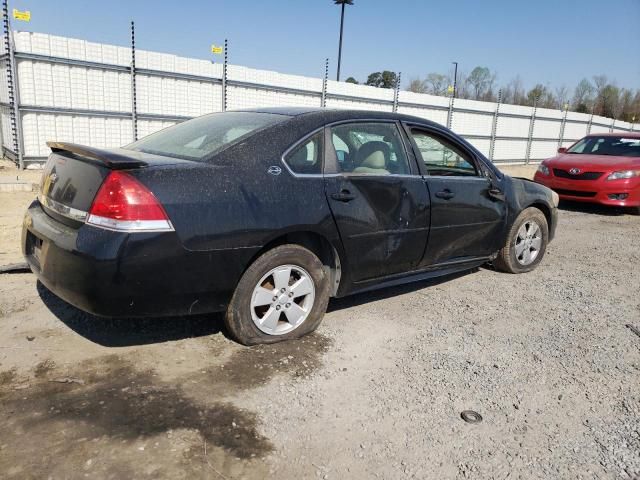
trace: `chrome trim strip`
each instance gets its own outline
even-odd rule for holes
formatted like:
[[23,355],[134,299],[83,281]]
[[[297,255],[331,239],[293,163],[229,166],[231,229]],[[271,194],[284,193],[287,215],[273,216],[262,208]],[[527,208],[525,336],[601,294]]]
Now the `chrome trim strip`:
[[87,224],[113,231],[126,232],[159,232],[174,231],[174,228],[169,220],[134,220],[130,221],[118,220],[90,214],[86,221]]
[[60,215],[80,222],[84,222],[88,214],[87,212],[64,205],[46,196],[39,192],[37,199],[45,207]]
[[354,177],[379,178],[421,178],[424,177],[420,174],[391,174],[393,173],[385,174],[349,172],[340,172],[342,173],[324,175],[327,176],[331,176]]

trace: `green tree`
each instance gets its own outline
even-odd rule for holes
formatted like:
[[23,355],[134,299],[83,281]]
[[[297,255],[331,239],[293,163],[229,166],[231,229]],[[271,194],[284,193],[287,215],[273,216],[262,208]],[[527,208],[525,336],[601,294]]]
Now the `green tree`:
[[353,77],[351,76],[346,79],[346,83],[359,84],[359,82]]
[[397,80],[397,77],[395,73],[390,71],[384,70],[386,71],[370,73],[365,84],[370,86],[374,86],[380,88],[395,88]]
[[449,84],[449,80],[447,76],[442,74],[436,73],[429,73],[426,78],[425,82],[428,88],[428,92],[433,94],[442,96],[447,93],[447,88]]
[[528,104],[532,106],[536,103],[538,107],[543,108],[556,108],[556,99],[553,93],[549,89],[548,87],[541,84],[537,84],[528,92],[527,96]]
[[620,92],[619,88],[611,84],[607,84],[603,89],[601,93],[602,107],[600,115],[610,118],[617,118],[620,111]]
[[495,81],[495,75],[486,67],[476,66],[469,75],[466,80],[471,86],[473,90],[474,99],[481,100],[488,91],[492,89],[492,86]]
[[590,113],[593,107],[594,97],[594,87],[586,78],[581,80],[575,88],[572,100],[572,109],[581,113]]
[[633,92],[629,89],[623,88],[620,93],[620,109],[619,118],[624,121],[631,122],[634,116],[633,105]]

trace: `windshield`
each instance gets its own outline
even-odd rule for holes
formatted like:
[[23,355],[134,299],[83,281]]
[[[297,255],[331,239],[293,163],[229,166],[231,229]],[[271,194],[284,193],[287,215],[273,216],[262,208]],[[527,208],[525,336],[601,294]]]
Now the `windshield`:
[[584,138],[567,150],[567,153],[576,154],[606,155],[613,156],[640,157],[640,138],[627,137],[621,136],[590,136]]
[[250,112],[227,112],[207,115],[183,122],[157,132],[128,145],[124,148],[141,152],[197,161],[206,161],[213,155],[249,136],[256,131],[286,120],[291,118],[285,115]]

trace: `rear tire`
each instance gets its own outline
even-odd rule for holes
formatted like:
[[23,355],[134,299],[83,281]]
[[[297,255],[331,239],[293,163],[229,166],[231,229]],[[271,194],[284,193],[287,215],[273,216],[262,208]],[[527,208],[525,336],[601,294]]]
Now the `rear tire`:
[[287,244],[272,249],[264,253],[245,271],[238,284],[226,312],[225,323],[229,333],[239,343],[246,345],[268,344],[301,337],[315,330],[321,322],[325,313],[329,299],[330,283],[322,263],[310,250],[296,244]]
[[538,209],[533,206],[522,211],[515,220],[508,234],[505,246],[501,249],[493,264],[498,270],[509,273],[523,273],[531,271],[536,268],[544,256],[548,241],[548,225],[545,215]]

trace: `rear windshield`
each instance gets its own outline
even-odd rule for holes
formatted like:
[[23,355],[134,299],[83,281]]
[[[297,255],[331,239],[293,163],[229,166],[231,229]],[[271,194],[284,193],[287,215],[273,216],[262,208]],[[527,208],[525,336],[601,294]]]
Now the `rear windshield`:
[[180,123],[147,136],[123,148],[147,153],[197,161],[206,161],[217,153],[249,136],[259,130],[291,118],[285,115],[250,112],[226,112],[210,114]]
[[640,138],[627,137],[621,136],[590,136],[582,139],[568,150],[567,153],[578,154],[604,155],[613,156],[640,157]]

